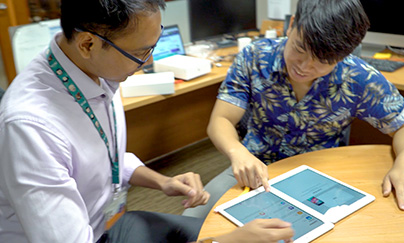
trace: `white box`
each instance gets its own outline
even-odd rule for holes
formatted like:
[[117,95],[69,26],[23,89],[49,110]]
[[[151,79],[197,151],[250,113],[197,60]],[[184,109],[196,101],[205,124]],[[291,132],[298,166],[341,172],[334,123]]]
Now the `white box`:
[[174,87],[174,81],[175,81],[173,72],[163,72],[159,73],[145,74],[133,75],[129,77],[123,82],[120,85],[123,97],[131,97],[151,95],[166,94],[172,94],[175,92]]
[[155,72],[161,72],[170,71],[174,72],[174,76],[179,79],[188,80],[192,79],[197,77],[211,72],[211,61],[204,59],[195,57],[180,55],[175,55],[155,61],[154,60],[153,67]]

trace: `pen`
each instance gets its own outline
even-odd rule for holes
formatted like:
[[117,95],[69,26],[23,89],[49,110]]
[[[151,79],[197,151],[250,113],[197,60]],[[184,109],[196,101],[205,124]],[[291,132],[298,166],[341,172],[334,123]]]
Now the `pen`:
[[243,195],[249,192],[250,190],[250,188],[248,187],[244,187],[244,189],[242,193],[241,192],[239,196]]

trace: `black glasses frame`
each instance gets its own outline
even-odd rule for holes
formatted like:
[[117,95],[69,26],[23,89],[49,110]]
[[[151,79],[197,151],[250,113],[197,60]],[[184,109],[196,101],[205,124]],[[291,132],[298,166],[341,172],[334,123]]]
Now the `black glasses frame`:
[[164,26],[162,24],[161,26],[161,32],[159,37],[155,45],[154,45],[149,49],[148,50],[144,56],[146,57],[142,59],[140,59],[130,54],[119,47],[111,41],[105,37],[96,33],[96,32],[91,31],[83,29],[78,28],[74,28],[79,32],[88,32],[96,36],[114,48],[126,57],[140,65],[137,67],[139,68],[147,62],[152,55],[153,52],[156,46],[162,35],[164,30]]

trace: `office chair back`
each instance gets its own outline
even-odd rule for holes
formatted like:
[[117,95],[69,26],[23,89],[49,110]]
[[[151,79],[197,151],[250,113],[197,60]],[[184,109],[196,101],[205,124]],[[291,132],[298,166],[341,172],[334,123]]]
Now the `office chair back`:
[[1,101],[1,100],[5,92],[0,86],[0,103]]

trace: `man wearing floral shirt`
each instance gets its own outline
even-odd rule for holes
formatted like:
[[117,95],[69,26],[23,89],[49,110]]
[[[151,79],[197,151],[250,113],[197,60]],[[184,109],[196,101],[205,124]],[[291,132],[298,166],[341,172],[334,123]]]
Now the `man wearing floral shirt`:
[[[296,14],[291,20],[288,32],[288,39],[278,42],[267,39],[253,43],[240,52],[230,69],[226,78],[221,86],[208,128],[208,133],[215,146],[230,159],[232,166],[212,180],[205,188],[211,195],[210,202],[205,206],[185,211],[184,215],[204,217],[210,208],[221,195],[237,182],[242,186],[256,188],[262,185],[269,190],[266,164],[295,155],[312,151],[339,146],[343,142],[344,132],[349,126],[353,119],[358,118],[367,122],[380,131],[393,137],[393,144],[397,157],[394,165],[385,178],[383,185],[383,194],[388,197],[394,186],[396,193],[398,206],[404,211],[404,156],[401,152],[404,148],[404,133],[402,127],[404,123],[404,100],[396,88],[371,66],[360,59],[350,54],[361,42],[369,26],[369,22],[359,0],[299,0]],[[240,121],[245,121],[245,133],[241,141],[236,128]]]

